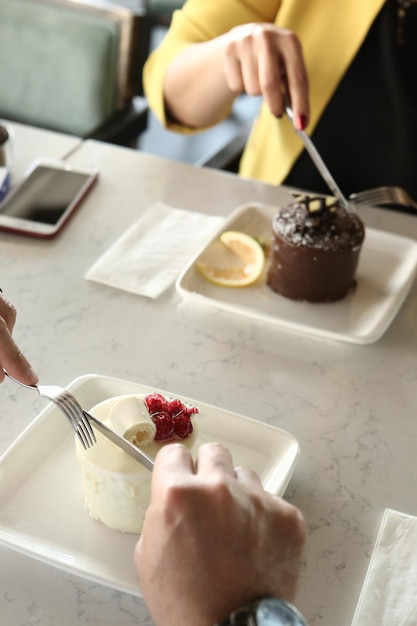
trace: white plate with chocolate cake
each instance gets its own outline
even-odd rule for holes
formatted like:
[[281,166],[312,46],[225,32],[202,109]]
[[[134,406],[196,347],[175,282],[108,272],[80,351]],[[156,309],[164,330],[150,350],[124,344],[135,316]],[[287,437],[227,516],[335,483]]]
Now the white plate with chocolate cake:
[[[82,473],[76,458],[75,436],[56,406],[48,405],[0,458],[0,543],[21,553],[92,581],[129,593],[141,596],[131,555],[139,535],[128,532],[119,532],[92,518],[85,508]],[[198,434],[196,445],[214,440],[224,444],[231,450],[235,464],[247,466],[258,473],[266,490],[283,495],[293,472],[299,453],[299,444],[290,433],[267,424],[189,398],[179,398],[180,401],[197,408]],[[134,394],[161,394],[166,397],[173,397],[170,393],[137,383],[115,378],[88,374],[75,380],[67,388],[87,410],[116,397]]]
[[[260,321],[267,322],[288,330],[359,344],[367,344],[377,341],[387,329],[402,305],[414,281],[417,270],[417,243],[413,239],[366,227],[364,240],[360,247],[359,262],[357,258],[358,232],[359,226],[355,224],[350,265],[354,268],[354,279],[344,295],[337,294],[337,300],[330,302],[313,302],[285,297],[269,286],[269,252],[267,252],[264,271],[257,281],[250,286],[233,288],[213,284],[204,278],[198,268],[199,264],[223,266],[230,263],[230,253],[220,241],[220,235],[226,231],[238,231],[248,234],[257,239],[266,247],[273,247],[273,221],[277,214],[277,208],[256,203],[239,207],[229,216],[217,234],[189,262],[178,277],[176,284],[177,291],[186,298]],[[321,228],[314,225],[320,221],[316,208],[308,217],[309,229]],[[338,255],[329,255],[329,263],[334,265]],[[315,255],[309,253],[311,262],[316,260]],[[302,297],[296,288],[296,297]],[[330,203],[329,211],[335,210]]]

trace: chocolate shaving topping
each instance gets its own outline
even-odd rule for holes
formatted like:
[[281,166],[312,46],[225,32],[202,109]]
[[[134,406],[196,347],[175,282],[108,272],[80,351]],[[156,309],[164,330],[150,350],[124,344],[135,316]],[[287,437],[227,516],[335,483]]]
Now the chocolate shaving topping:
[[291,193],[297,202],[304,206],[309,213],[321,213],[325,211],[331,213],[335,213],[338,205],[337,199],[333,197],[323,196],[311,196],[303,194]]
[[340,205],[334,197],[317,196],[294,193],[294,202],[278,210],[273,219],[273,232],[284,241],[296,246],[303,246],[318,250],[337,252],[342,252],[354,248],[362,243],[364,235],[364,225],[356,214],[347,212],[345,208]]

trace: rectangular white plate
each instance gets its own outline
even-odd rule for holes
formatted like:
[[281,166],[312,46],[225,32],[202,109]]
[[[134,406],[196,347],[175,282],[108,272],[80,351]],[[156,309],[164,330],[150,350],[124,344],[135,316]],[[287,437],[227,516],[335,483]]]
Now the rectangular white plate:
[[[132,560],[137,536],[114,531],[89,517],[84,508],[81,474],[75,456],[74,434],[65,419],[54,405],[48,405],[0,458],[0,543],[39,560],[90,580],[136,595],[140,595]],[[289,481],[299,454],[299,445],[292,434],[274,427],[182,396],[183,401],[191,403],[199,409],[199,442],[218,441],[230,448],[236,465],[245,465],[258,472],[266,490],[282,495]],[[102,400],[115,396],[132,393],[149,393],[157,391],[166,396],[176,396],[172,393],[124,380],[88,374],[75,380],[67,387],[87,411]]]
[[417,241],[386,232],[368,228],[356,275],[357,287],[344,299],[338,302],[321,304],[292,301],[272,291],[266,284],[265,275],[253,285],[245,288],[229,288],[214,285],[204,279],[195,266],[197,259],[209,264],[225,265],[230,264],[229,252],[219,240],[221,232],[232,230],[242,231],[270,242],[273,215],[277,208],[257,204],[240,207],[233,212],[210,242],[194,256],[180,274],[176,282],[177,291],[183,296],[238,314],[296,331],[361,344],[372,343],[379,339],[391,323],[405,299],[413,283],[417,269]]

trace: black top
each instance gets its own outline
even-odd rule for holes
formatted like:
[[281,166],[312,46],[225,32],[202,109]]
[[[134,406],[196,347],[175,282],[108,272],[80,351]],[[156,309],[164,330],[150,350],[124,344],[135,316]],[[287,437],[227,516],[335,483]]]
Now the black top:
[[[312,139],[341,189],[346,195],[382,185],[395,185],[403,187],[417,199],[417,4],[410,5],[404,23],[405,43],[400,45],[397,39],[397,0],[387,0],[371,28],[362,46],[342,80],[322,116],[313,134]],[[303,151],[283,184],[326,194],[330,193],[327,187],[307,153]]]

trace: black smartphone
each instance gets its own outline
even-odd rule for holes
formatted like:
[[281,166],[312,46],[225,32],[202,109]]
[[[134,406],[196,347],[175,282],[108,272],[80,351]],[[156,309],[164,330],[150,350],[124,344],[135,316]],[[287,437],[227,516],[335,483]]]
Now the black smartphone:
[[98,171],[70,165],[62,161],[37,160],[28,169],[20,183],[8,193],[0,205],[0,230],[41,238],[50,238],[56,236],[92,187],[98,178]]

